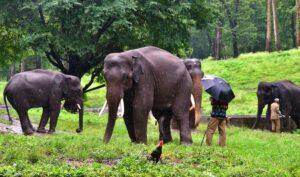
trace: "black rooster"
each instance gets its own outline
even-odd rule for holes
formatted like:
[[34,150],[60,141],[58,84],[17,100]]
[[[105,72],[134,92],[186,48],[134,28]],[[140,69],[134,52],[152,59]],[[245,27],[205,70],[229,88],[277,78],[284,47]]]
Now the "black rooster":
[[152,161],[156,163],[161,160],[162,148],[163,144],[163,140],[161,140],[157,146],[155,150],[154,149],[148,158],[149,161]]

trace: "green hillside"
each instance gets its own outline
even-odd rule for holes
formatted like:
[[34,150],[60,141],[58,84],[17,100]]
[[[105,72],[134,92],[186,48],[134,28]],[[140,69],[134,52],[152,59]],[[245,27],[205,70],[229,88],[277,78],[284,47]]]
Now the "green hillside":
[[[238,59],[232,59],[217,61],[212,60],[208,59],[203,61],[202,66],[204,73],[219,76],[223,78],[229,82],[233,88],[236,97],[233,101],[229,106],[229,114],[255,114],[257,107],[256,91],[259,81],[268,81],[287,80],[291,80],[300,86],[300,50],[293,50],[278,52],[269,53],[263,52],[256,53],[242,54]],[[206,114],[210,111],[210,108],[208,100],[208,96],[206,93],[203,100],[204,104],[203,107]]]

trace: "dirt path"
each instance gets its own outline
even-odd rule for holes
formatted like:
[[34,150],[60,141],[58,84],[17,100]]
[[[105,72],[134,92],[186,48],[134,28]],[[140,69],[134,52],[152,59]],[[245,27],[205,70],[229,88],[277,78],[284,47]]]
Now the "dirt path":
[[[19,120],[16,119],[12,117],[13,121],[13,123],[11,124],[0,123],[0,133],[7,133],[22,134],[22,131],[21,126]],[[9,122],[8,116],[6,115],[2,115],[1,114],[0,119],[4,119]],[[34,127],[38,126],[34,124],[33,124]]]
[[[11,125],[9,122],[8,116],[6,115],[0,115],[0,119],[3,119],[7,121],[9,123],[1,123],[0,121],[0,134],[8,133],[19,134],[23,134],[21,127],[20,121],[17,119],[13,117],[12,116],[13,122]],[[49,134],[35,132],[34,135],[40,136],[47,135]],[[56,131],[56,133],[67,133],[69,132],[60,131]],[[35,129],[36,127],[37,129],[38,125],[33,123],[32,124]]]

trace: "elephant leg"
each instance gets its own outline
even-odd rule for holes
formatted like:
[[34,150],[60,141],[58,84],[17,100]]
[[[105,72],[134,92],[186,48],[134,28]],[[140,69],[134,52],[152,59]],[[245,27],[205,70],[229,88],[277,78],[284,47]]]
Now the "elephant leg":
[[169,115],[163,111],[153,110],[152,109],[153,116],[158,120],[159,126],[159,139],[164,141],[164,143],[166,143],[172,141],[171,131],[170,127],[171,119],[171,115]]
[[289,106],[288,108],[285,109],[287,110],[285,115],[286,117],[286,128],[288,132],[292,132],[291,123],[291,119],[290,114],[291,116],[290,112],[291,114],[291,110]]
[[270,104],[268,104],[266,114],[266,118],[267,122],[266,120],[266,125],[265,125],[267,130],[271,130],[272,128],[271,129],[272,124],[271,126],[271,121],[270,117],[271,115],[271,111]]
[[32,126],[31,124],[28,117],[28,114],[27,110],[17,110],[17,112],[19,116],[22,130],[25,135],[30,135],[34,133],[34,129],[33,131]]
[[190,101],[188,100],[189,97],[185,98],[184,95],[182,95],[178,97],[174,103],[173,107],[172,108],[173,113],[176,119],[179,120],[180,138],[180,142],[184,144],[190,144],[192,143],[191,130],[189,126],[189,104],[186,100]]
[[134,123],[134,127],[136,138],[136,142],[138,143],[142,143],[147,144],[147,129],[148,115],[150,111],[150,109],[140,108],[136,108],[138,109],[134,109],[133,113]]
[[130,138],[132,142],[136,142],[136,139],[134,127],[133,117],[132,100],[132,94],[130,93],[125,93],[124,98],[124,117],[124,121]]
[[39,125],[37,132],[42,133],[46,133],[46,131],[45,127],[49,119],[50,113],[50,112],[48,108],[43,108],[43,111],[41,119]]
[[147,127],[148,117],[149,113],[152,108],[153,104],[153,95],[154,91],[150,88],[146,87],[143,85],[139,85],[135,88],[134,93],[132,108],[133,114],[134,130],[137,144],[138,143],[142,143],[146,144],[147,142]]
[[147,144],[147,128],[148,116],[150,111],[152,107],[153,101],[153,96],[149,93],[152,93],[145,88],[146,89],[139,90],[138,90],[133,101],[133,113],[134,129],[137,143],[142,143]]
[[[169,115],[165,115],[164,120],[164,122],[162,126],[163,126],[164,136],[164,143],[167,143],[172,141],[173,139],[172,140],[171,129],[171,116]],[[162,137],[159,138],[162,139]]]
[[51,107],[50,114],[50,127],[48,133],[50,134],[55,132],[55,130],[57,123],[58,118],[60,111],[60,104],[56,104],[52,109]]

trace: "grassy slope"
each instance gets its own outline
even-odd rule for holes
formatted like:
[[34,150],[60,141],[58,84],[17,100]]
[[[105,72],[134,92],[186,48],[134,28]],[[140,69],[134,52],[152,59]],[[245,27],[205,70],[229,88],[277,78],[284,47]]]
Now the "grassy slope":
[[[203,69],[206,74],[210,74],[222,77],[228,81],[231,85],[235,93],[236,97],[230,105],[229,108],[229,114],[255,114],[257,106],[256,92],[257,86],[259,81],[264,81],[291,80],[300,86],[300,50],[291,50],[282,52],[266,53],[244,54],[237,59],[222,60],[222,61],[205,60],[202,65]],[[209,95],[205,94],[204,101],[204,110],[207,114],[210,110],[210,106],[208,106],[208,96]]]

